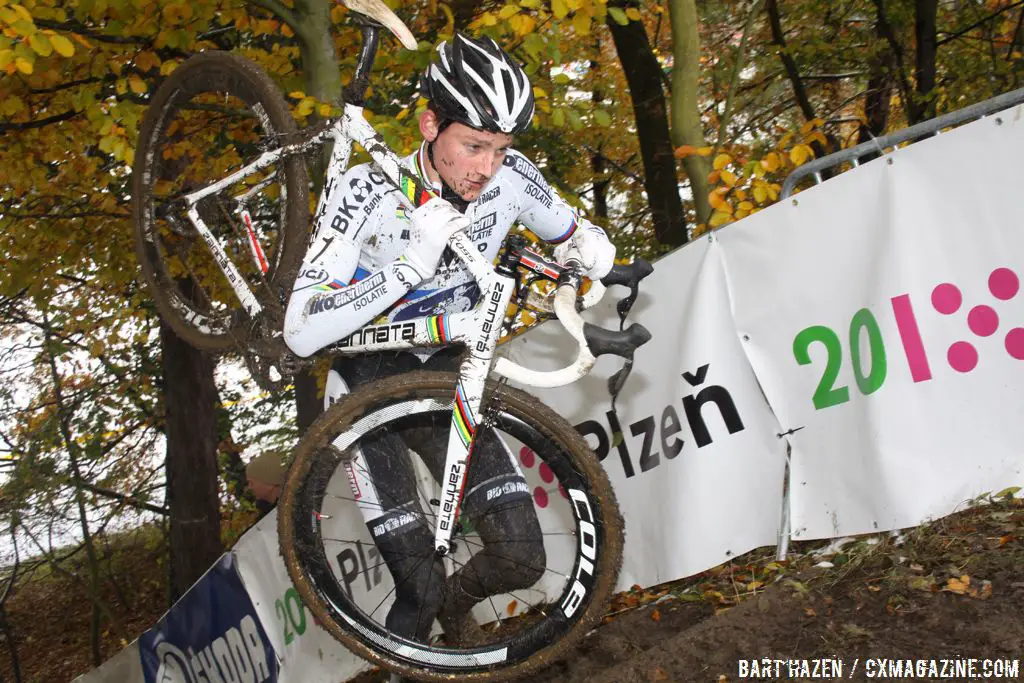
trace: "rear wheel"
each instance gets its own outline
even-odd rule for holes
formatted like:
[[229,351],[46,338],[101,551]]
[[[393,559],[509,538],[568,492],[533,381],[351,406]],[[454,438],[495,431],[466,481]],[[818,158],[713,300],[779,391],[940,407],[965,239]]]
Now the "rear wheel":
[[[255,64],[237,55],[212,51],[196,55],[179,66],[156,91],[141,126],[133,171],[133,213],[137,256],[159,312],[178,335],[197,347],[215,351],[239,345],[247,338],[249,318],[207,245],[187,216],[183,197],[219,180],[268,151],[294,139],[298,130],[285,102],[272,80]],[[273,328],[280,329],[280,319],[305,249],[308,226],[308,176],[302,156],[282,158],[197,203],[200,216],[253,291]]]
[[[501,490],[493,492],[499,504],[485,508],[484,516],[507,513],[511,505],[528,507],[538,519],[543,546],[528,585],[499,594],[478,595],[469,620],[445,621],[443,610],[429,637],[403,637],[386,626],[397,588],[409,579],[384,562],[369,529],[379,522],[363,520],[367,509],[388,509],[389,481],[372,481],[373,495],[367,495],[370,474],[361,458],[361,448],[386,434],[407,434],[425,424],[450,425],[457,378],[454,373],[416,372],[378,381],[345,397],[321,416],[298,446],[279,501],[278,516],[281,550],[296,590],[324,628],[357,654],[396,673],[422,680],[495,680],[521,676],[546,666],[573,646],[602,618],[621,564],[623,527],[611,486],[594,453],[570,424],[525,392],[489,382],[475,438],[493,430],[517,458],[527,484],[510,503],[500,503]],[[481,518],[460,515],[451,552],[443,558],[448,580],[482,553],[512,569],[524,560],[507,559],[483,541],[474,523],[482,528]],[[409,450],[418,483],[420,503],[399,521],[389,516],[386,524],[414,524],[426,539],[432,540],[436,515],[444,493]],[[403,567],[439,561],[430,541],[416,554],[401,555]],[[527,539],[505,537],[497,546],[510,549]]]

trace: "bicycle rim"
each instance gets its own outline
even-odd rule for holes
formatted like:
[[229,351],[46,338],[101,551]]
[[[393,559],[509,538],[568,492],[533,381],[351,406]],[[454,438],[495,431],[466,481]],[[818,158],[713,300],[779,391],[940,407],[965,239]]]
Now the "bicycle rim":
[[[183,197],[222,178],[280,144],[297,129],[274,83],[254,64],[231,54],[211,52],[192,58],[179,67],[157,91],[142,127],[133,178],[133,193],[137,254],[160,312],[180,336],[200,347],[214,349],[238,344],[247,315],[206,243],[186,215]],[[198,202],[198,213],[270,316],[279,315],[294,282],[308,221],[308,180],[302,158],[285,158]]]
[[[611,488],[593,453],[570,425],[525,392],[491,385],[482,421],[497,432],[519,461],[530,495],[515,504],[531,506],[540,524],[545,563],[535,583],[488,596],[472,610],[481,637],[470,646],[453,640],[435,623],[430,637],[419,641],[390,632],[384,623],[397,587],[404,579],[384,565],[358,508],[366,499],[356,500],[350,480],[370,475],[358,460],[349,460],[352,447],[386,430],[401,431],[405,422],[430,414],[450,418],[456,375],[445,373],[414,373],[378,383],[345,399],[320,418],[298,448],[279,507],[281,546],[290,575],[305,603],[332,634],[357,653],[393,671],[424,680],[446,680],[454,676],[494,680],[520,676],[549,664],[582,637],[602,616],[621,562],[622,525]],[[487,546],[463,514],[446,567],[447,575],[461,568]],[[425,526],[432,538],[440,490],[425,471],[418,476],[422,515],[413,523]],[[422,549],[424,562],[433,560],[432,546]],[[486,514],[503,514],[507,510],[495,505]]]

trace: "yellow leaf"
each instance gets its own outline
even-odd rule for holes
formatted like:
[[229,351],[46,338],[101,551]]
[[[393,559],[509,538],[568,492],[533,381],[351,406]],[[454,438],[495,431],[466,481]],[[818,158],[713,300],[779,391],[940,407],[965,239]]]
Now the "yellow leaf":
[[775,152],[771,152],[762,159],[760,163],[765,170],[769,172],[773,172],[777,170],[779,166],[779,157]]
[[525,14],[516,14],[509,19],[509,23],[516,35],[523,36],[531,34],[536,26],[536,21],[531,15]]
[[552,0],[552,12],[556,19],[563,19],[568,13],[568,9],[565,0]]
[[161,75],[167,76],[174,71],[177,67],[179,63],[172,61],[166,61],[161,64],[160,71]]
[[712,184],[716,184],[720,180],[722,171],[716,170],[712,170],[708,175],[708,181]]
[[515,612],[518,605],[517,601],[513,599],[507,604],[506,610],[509,616],[512,616]]
[[721,177],[725,184],[731,187],[737,182],[737,177],[731,172],[727,170],[721,170]]
[[717,155],[713,161],[713,168],[716,170],[721,170],[731,162],[733,158],[728,154],[722,153]]
[[60,55],[64,57],[69,57],[73,56],[75,50],[72,42],[62,35],[52,35],[49,40],[54,50]]
[[29,38],[30,47],[38,54],[44,57],[49,56],[53,51],[51,44],[47,37],[41,33],[34,33]]
[[953,577],[949,578],[946,586],[941,590],[960,594],[964,594],[968,592],[969,588],[970,580],[969,576],[964,575],[959,578]]
[[6,68],[14,59],[14,51],[9,49],[0,50],[0,69]]
[[305,93],[302,91],[293,91],[288,94],[288,97],[295,99],[301,100],[305,98]]
[[137,75],[132,75],[129,79],[129,84],[131,91],[137,94],[142,94],[146,92],[147,88],[145,81]]
[[548,96],[545,90],[538,86],[534,86],[533,91],[535,98],[547,98]]
[[507,19],[519,12],[519,8],[513,5],[506,5],[498,12],[498,17],[501,19]]
[[577,34],[585,36],[590,34],[591,18],[590,16],[582,13],[577,13],[574,17],[572,21],[573,28]]
[[396,120],[402,120],[408,116],[411,111],[407,108],[403,108],[395,117]]
[[630,20],[635,21],[641,21],[641,15],[639,11],[635,8],[630,8],[626,9],[626,15]]
[[93,45],[83,36],[73,32],[72,36],[74,39],[88,49],[93,49]]
[[160,59],[154,52],[146,50],[139,53],[135,58],[135,64],[141,71],[148,71],[151,69],[159,67],[161,63]]
[[32,62],[23,57],[17,57],[15,60],[15,64],[18,70],[27,75],[32,74],[33,70],[33,66]]
[[25,21],[32,22],[33,18],[29,11],[26,8],[19,4],[15,4],[11,6],[15,12]]
[[755,201],[759,203],[763,203],[767,200],[768,196],[768,191],[766,186],[762,185],[758,185],[753,188],[753,193]]
[[710,156],[713,150],[712,146],[706,146],[697,149],[696,153],[701,156]]
[[741,201],[738,205],[738,209],[749,212],[754,208],[754,204],[752,202],[744,200],[746,201]]
[[721,205],[725,203],[721,193],[717,190],[710,192],[708,197],[709,203],[712,208],[718,209]]
[[794,146],[790,152],[790,160],[797,166],[799,166],[805,162],[806,162],[809,157],[809,148],[805,145],[800,145]]
[[[478,24],[482,26],[492,26],[496,25],[498,20],[496,16],[491,12],[485,12],[476,20],[475,20],[474,24]],[[442,9],[444,6],[442,3]]]
[[727,213],[719,211],[715,211],[712,215],[708,225],[713,228],[718,227],[730,221],[732,217]]

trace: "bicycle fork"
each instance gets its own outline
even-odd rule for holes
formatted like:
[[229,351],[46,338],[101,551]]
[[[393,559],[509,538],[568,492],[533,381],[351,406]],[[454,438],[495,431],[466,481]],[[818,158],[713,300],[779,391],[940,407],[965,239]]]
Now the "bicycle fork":
[[486,381],[505,317],[514,289],[513,269],[507,269],[504,261],[495,271],[473,248],[468,239],[455,239],[449,244],[481,284],[486,283],[482,290],[483,303],[479,308],[474,332],[466,340],[467,354],[460,367],[457,381],[445,463],[440,483],[442,490],[435,532],[435,551],[441,557],[451,552],[451,540],[456,528],[467,481],[467,476],[482,419],[481,408]]

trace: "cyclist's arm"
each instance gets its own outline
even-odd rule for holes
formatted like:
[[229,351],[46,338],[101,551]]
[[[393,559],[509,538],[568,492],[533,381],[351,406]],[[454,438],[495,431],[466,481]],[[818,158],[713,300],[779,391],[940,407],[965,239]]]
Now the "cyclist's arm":
[[288,347],[299,356],[305,357],[330,344],[337,342],[368,323],[393,305],[422,279],[416,270],[402,259],[397,259],[372,272],[358,274],[364,276],[354,282],[363,245],[376,228],[376,214],[367,217],[361,207],[374,193],[385,191],[365,184],[357,166],[343,176],[329,199],[329,203],[300,270],[286,312],[284,324],[284,340]]
[[509,181],[517,195],[520,208],[518,220],[540,238],[552,244],[559,244],[570,239],[580,231],[586,231],[595,238],[608,241],[605,232],[582,216],[561,197],[550,185],[531,161],[515,150],[509,150],[505,162],[511,172],[508,176]]

